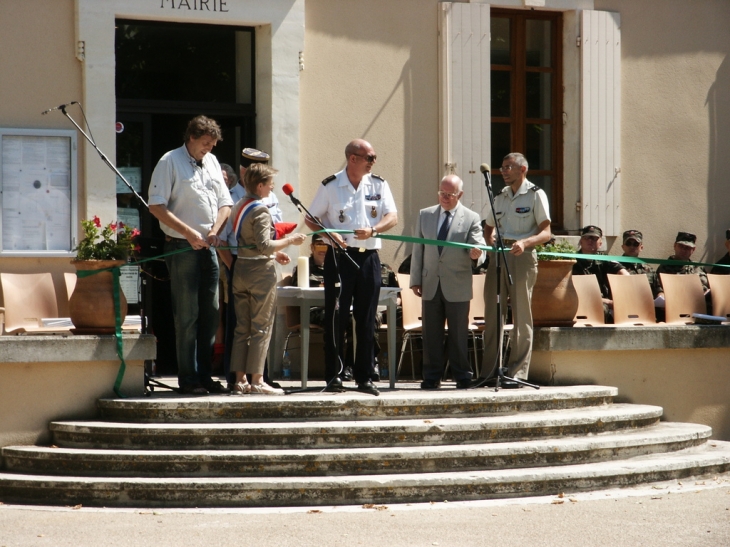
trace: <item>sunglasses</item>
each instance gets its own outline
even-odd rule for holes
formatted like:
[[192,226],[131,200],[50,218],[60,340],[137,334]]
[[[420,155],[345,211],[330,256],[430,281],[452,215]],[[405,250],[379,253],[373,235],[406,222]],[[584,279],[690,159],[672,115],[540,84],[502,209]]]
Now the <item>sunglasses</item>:
[[358,157],[364,158],[368,163],[372,163],[376,162],[377,158],[377,155],[375,154],[364,155],[358,154],[352,154]]
[[642,244],[637,241],[632,239],[625,241],[624,245],[632,247],[637,247],[641,245]]

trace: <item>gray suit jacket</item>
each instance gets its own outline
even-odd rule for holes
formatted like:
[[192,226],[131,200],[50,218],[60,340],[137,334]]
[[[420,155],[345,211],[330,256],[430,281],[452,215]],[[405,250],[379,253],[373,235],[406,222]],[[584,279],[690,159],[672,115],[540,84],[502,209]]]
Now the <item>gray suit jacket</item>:
[[[442,254],[438,255],[438,247],[434,245],[415,244],[413,249],[410,276],[410,286],[422,285],[422,297],[426,300],[434,299],[439,282],[444,296],[449,302],[463,302],[472,300],[472,261],[469,255],[469,248],[444,247]],[[452,211],[454,215],[446,240],[455,242],[479,245],[485,244],[478,214],[459,203]],[[441,207],[438,205],[420,210],[415,237],[437,240],[438,223]],[[483,251],[476,265],[481,264],[486,257]]]

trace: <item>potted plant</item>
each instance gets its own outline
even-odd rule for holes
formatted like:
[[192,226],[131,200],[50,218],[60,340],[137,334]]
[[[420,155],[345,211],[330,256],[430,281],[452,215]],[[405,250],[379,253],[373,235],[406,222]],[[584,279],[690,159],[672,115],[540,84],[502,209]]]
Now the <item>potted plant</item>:
[[531,308],[533,316],[533,325],[537,327],[558,326],[572,326],[575,322],[574,318],[578,308],[578,297],[572,282],[572,268],[576,261],[545,253],[576,253],[576,248],[566,240],[553,240],[546,244],[537,246],[536,250],[538,254],[538,273],[536,283],[533,291]]
[[[140,232],[120,222],[112,222],[103,227],[99,218],[95,215],[93,220],[82,220],[84,236],[76,248],[77,256],[72,260],[77,272],[100,271],[91,275],[79,275],[72,295],[69,300],[69,312],[70,318],[75,327],[74,332],[80,334],[104,334],[113,333],[115,328],[114,285],[112,269],[125,264],[131,253],[137,249],[134,239]],[[122,291],[118,288],[121,319],[123,322],[127,312],[127,302]]]

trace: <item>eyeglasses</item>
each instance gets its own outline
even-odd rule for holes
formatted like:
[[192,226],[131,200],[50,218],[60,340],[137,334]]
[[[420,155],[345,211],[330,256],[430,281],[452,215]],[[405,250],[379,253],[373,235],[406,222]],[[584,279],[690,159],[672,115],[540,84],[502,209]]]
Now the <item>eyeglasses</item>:
[[520,166],[516,165],[509,165],[507,166],[502,166],[498,169],[502,172],[508,172],[512,170],[513,169],[518,169],[519,171]]
[[459,193],[450,193],[442,191],[438,191],[438,195],[441,197],[446,198],[457,198],[459,197]]
[[637,241],[632,239],[628,239],[624,244],[624,245],[632,247],[638,247],[642,244]]
[[377,161],[377,155],[375,154],[364,155],[358,154],[352,154],[359,157],[360,157],[364,159],[369,163],[373,163]]

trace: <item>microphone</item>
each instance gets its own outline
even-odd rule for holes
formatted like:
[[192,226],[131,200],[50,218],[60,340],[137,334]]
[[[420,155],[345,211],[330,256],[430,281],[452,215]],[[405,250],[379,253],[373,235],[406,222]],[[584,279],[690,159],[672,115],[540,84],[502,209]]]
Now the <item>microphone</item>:
[[480,165],[480,171],[484,174],[485,180],[485,184],[487,187],[491,186],[491,177],[490,168],[489,164],[485,163],[484,163]]
[[78,104],[78,102],[76,101],[72,101],[72,102],[60,105],[56,107],[51,108],[44,111],[40,114],[44,115],[48,114],[48,113],[56,110],[60,110],[66,107],[71,105]]
[[294,205],[298,207],[301,206],[301,202],[293,195],[294,189],[291,184],[287,183],[282,186],[282,191],[283,191],[285,195],[289,196],[289,197]]

